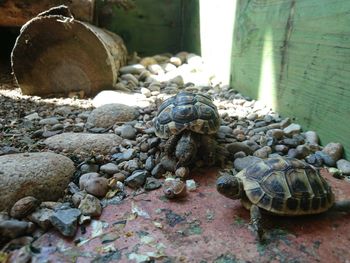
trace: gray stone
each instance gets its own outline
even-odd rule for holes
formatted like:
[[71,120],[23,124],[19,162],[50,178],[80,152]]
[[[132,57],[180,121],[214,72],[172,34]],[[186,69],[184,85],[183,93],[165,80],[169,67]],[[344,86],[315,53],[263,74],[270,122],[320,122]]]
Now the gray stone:
[[132,126],[127,124],[122,126],[121,127],[120,133],[121,132],[120,136],[123,138],[128,139],[134,139],[136,136],[136,129]]
[[113,126],[115,123],[126,122],[134,120],[139,116],[139,112],[133,107],[122,104],[114,103],[110,103],[112,104],[107,104],[99,107],[93,110],[90,114],[87,120],[87,124],[92,127],[98,127],[107,128]]
[[101,215],[102,211],[102,207],[100,203],[100,200],[94,196],[89,194],[87,194],[81,201],[78,207],[82,214],[86,216],[96,217]]
[[74,163],[68,158],[62,155],[49,152],[43,152],[41,153],[31,153],[15,154],[0,156],[0,200],[6,200],[6,202],[0,202],[0,211],[10,209],[16,201],[26,196],[32,196],[36,198],[40,201],[56,200],[62,196],[75,170]]
[[133,172],[138,169],[140,168],[137,160],[133,159],[128,161],[127,162],[125,166],[125,170],[130,171],[128,172]]
[[56,135],[45,140],[44,142],[49,148],[49,149],[62,151],[63,150],[70,153],[76,153],[80,154],[83,153],[90,154],[91,152],[103,154],[108,154],[115,147],[120,145],[122,138],[117,135],[113,134],[101,134],[79,133],[64,133],[62,134]]
[[255,156],[246,156],[248,157],[239,158],[235,159],[234,164],[234,168],[238,171],[240,171],[262,160],[262,159]]
[[285,145],[281,144],[278,144],[274,146],[274,150],[277,152],[283,153],[283,154],[287,153],[289,148]]
[[241,151],[240,152],[236,152],[233,157],[234,159],[246,157],[247,156],[245,152]]
[[53,210],[46,208],[40,208],[28,216],[28,219],[34,223],[35,223],[41,228],[45,230],[47,230],[52,226],[51,223],[50,219],[54,212]]
[[153,169],[152,168],[151,175],[156,178],[161,178],[162,176],[166,171],[162,165],[163,164],[159,163],[158,164],[157,163]]
[[80,170],[83,174],[88,173],[94,172],[98,172],[99,170],[99,165],[95,164],[83,164],[82,166],[81,164]]
[[54,212],[50,219],[51,224],[62,234],[65,236],[72,237],[75,235],[77,228],[77,224],[78,218],[81,214],[80,210],[75,208],[69,208],[71,209],[59,210],[55,212]]
[[336,164],[338,169],[341,170],[342,173],[347,176],[350,176],[350,162],[344,159],[339,159],[341,160],[338,160]]
[[154,158],[151,156],[149,156],[146,160],[145,165],[145,169],[149,171],[152,171],[153,167],[154,169],[155,163]]
[[319,138],[316,132],[314,131],[308,131],[304,133],[305,141],[310,144],[319,144]]
[[160,181],[153,177],[147,177],[146,180],[144,187],[145,190],[149,191],[157,189],[161,187],[162,185],[162,183]]
[[9,219],[11,220],[6,220],[0,221],[0,240],[1,242],[3,238],[6,239],[13,239],[17,237],[32,233],[34,231],[35,227],[33,223],[24,221],[20,221],[15,219]]
[[85,191],[80,191],[76,193],[75,192],[72,196],[72,202],[75,208],[76,206],[76,209],[79,205],[82,199],[86,196],[87,192],[84,190]]
[[322,160],[321,156],[314,154],[312,154],[310,155],[305,158],[306,162],[317,167],[319,167],[323,165],[323,158]]
[[332,142],[326,145],[322,151],[327,154],[335,161],[337,161],[342,158],[343,154],[343,147],[340,143],[336,143]]
[[246,144],[242,142],[235,142],[227,145],[226,148],[228,150],[229,154],[233,156],[236,153],[242,151],[248,155],[252,154],[253,152],[252,148]]
[[142,187],[145,182],[146,179],[148,175],[148,172],[145,170],[135,170],[129,177],[125,179],[125,184],[132,188],[136,189],[137,188]]
[[100,171],[109,175],[112,175],[118,172],[119,170],[118,166],[116,164],[112,163],[108,163],[106,164],[105,164],[100,167]]
[[33,113],[28,115],[24,117],[26,119],[32,121],[36,120],[40,120],[42,118],[37,114],[39,113],[35,112]]
[[115,160],[119,162],[126,161],[130,160],[135,157],[137,153],[135,149],[131,148],[129,149],[128,149],[121,153],[116,153],[118,154],[113,155],[113,158],[115,158]]
[[224,125],[220,126],[218,133],[219,132],[220,132],[226,135],[231,134],[232,134],[233,130],[232,128],[228,126],[222,126]]
[[261,158],[263,159],[267,158],[272,151],[271,147],[267,146],[265,146],[255,151],[253,155],[259,158]]
[[301,126],[298,124],[293,123],[289,125],[283,129],[284,134],[289,137],[293,136],[295,134],[299,134],[301,130]]
[[132,64],[134,65],[129,65],[121,67],[119,70],[120,73],[123,74],[139,74],[146,69],[145,68],[143,65],[139,64]]
[[58,119],[55,117],[51,117],[43,119],[42,118],[39,122],[39,125],[54,125],[59,123]]

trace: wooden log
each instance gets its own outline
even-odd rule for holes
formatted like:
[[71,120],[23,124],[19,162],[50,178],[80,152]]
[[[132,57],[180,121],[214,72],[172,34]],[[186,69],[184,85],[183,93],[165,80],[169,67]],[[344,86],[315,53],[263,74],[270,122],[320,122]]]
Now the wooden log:
[[27,95],[49,96],[54,95],[59,95],[66,96],[73,92],[81,94],[85,96],[92,96],[104,89],[113,87],[117,80],[118,69],[126,63],[127,51],[121,38],[113,33],[98,28],[88,23],[75,20],[70,14],[68,8],[61,6],[43,13],[28,22],[24,25],[12,51],[11,58],[12,68],[17,82],[23,93]]
[[21,26],[28,21],[40,13],[53,7],[63,4],[68,6],[76,19],[87,22],[92,22],[93,20],[95,4],[95,0],[30,0],[32,1],[24,0],[2,0],[0,3],[0,26],[9,27]]

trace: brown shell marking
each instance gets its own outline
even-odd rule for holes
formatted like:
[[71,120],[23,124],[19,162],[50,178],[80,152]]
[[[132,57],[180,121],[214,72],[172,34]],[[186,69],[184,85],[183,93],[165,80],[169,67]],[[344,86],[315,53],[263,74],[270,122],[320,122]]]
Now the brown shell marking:
[[216,107],[213,103],[210,97],[203,94],[194,94],[186,92],[180,92],[175,96],[168,99],[160,106],[155,121],[156,135],[162,138],[167,138],[174,134],[178,134],[184,130],[188,130],[202,134],[211,134],[216,133],[220,125],[220,118]]
[[243,180],[244,188],[246,195],[251,202],[266,210],[279,215],[296,215],[315,214],[323,212],[329,209],[334,204],[334,195],[331,188],[317,170],[311,166],[297,159],[293,159],[273,158],[256,164],[236,175]]

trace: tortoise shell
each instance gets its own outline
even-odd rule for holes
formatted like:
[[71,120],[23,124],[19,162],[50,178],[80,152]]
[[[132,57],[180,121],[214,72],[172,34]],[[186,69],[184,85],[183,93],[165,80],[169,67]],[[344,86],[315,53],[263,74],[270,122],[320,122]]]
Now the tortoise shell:
[[210,96],[202,94],[195,94],[187,92],[179,92],[177,95],[165,100],[159,108],[157,115],[154,121],[157,136],[163,138],[168,138],[172,135],[181,133],[182,131],[187,130],[201,134],[213,134],[217,132],[220,126],[220,118],[217,109]]
[[296,215],[315,214],[323,212],[329,209],[334,204],[334,195],[329,185],[316,169],[310,165],[296,159],[278,157],[264,160],[253,165],[241,171],[236,176],[242,180],[245,193],[250,202],[265,210],[275,214],[292,216]]

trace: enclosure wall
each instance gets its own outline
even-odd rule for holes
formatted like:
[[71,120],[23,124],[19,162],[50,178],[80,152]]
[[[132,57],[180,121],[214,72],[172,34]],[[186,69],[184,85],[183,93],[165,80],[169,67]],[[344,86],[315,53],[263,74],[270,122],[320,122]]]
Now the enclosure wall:
[[301,124],[304,130],[315,130],[319,134],[323,146],[329,142],[342,142],[349,158],[350,148],[350,44],[350,1],[310,0],[305,1],[297,0],[237,0],[235,26],[233,36],[231,73],[231,82],[232,86],[245,94],[263,101],[285,116],[293,117],[297,123]]

